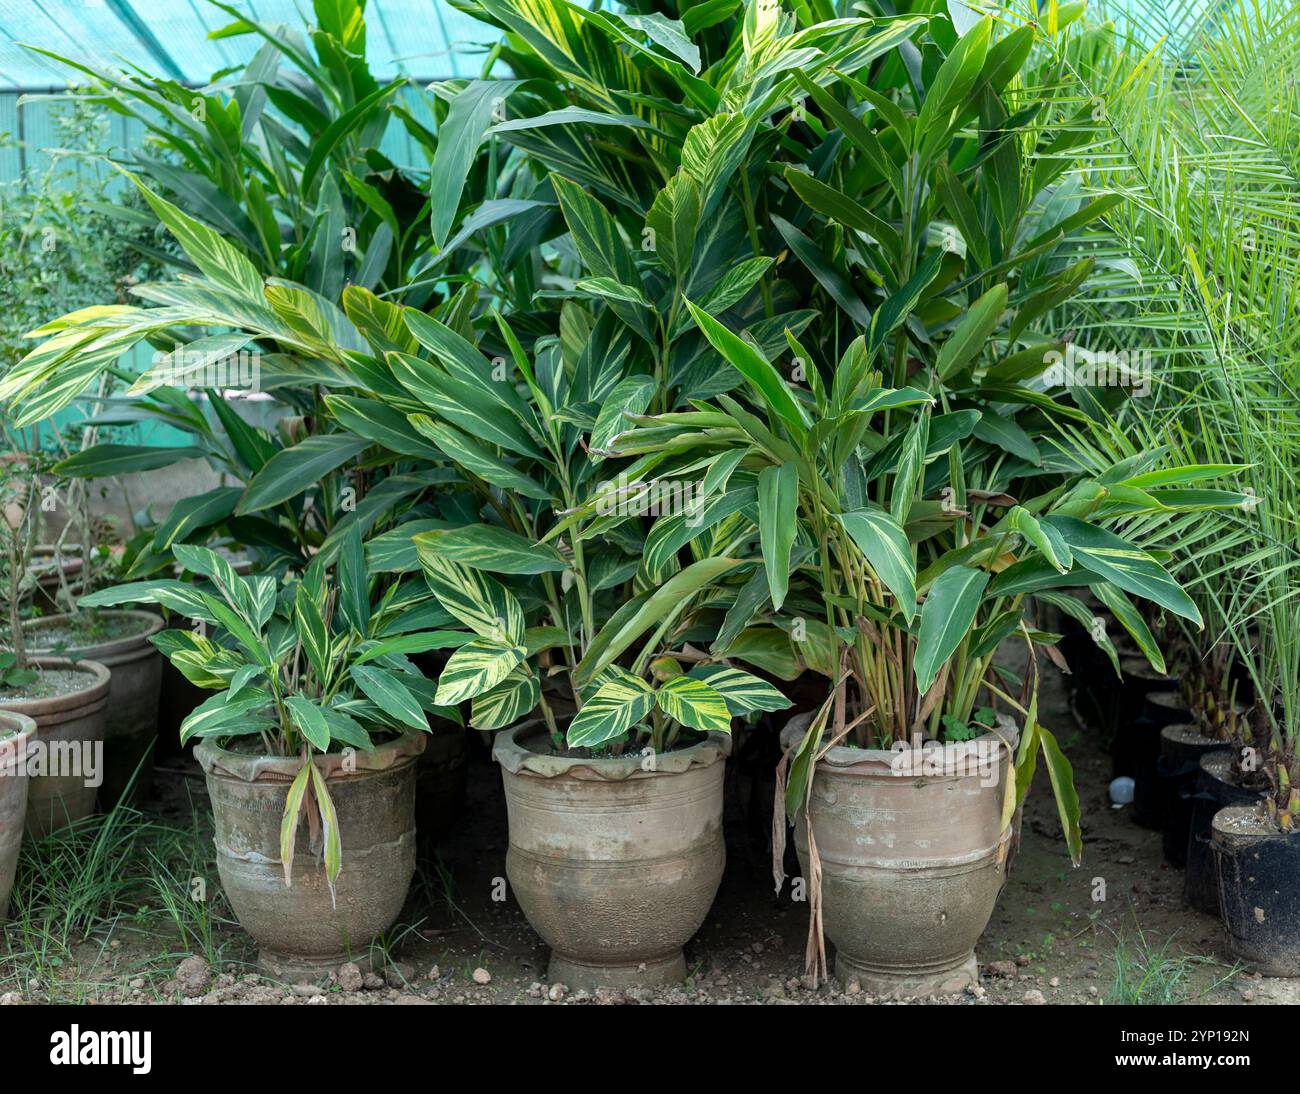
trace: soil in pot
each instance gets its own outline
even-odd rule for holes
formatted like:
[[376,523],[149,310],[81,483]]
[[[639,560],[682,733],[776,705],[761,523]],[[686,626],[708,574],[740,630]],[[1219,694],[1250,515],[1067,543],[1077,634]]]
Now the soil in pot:
[[[1005,879],[1014,826],[1000,823],[1010,756],[999,737],[988,734],[973,741],[942,745],[921,754],[835,746],[815,768],[808,810],[801,812],[795,826],[795,840],[804,877],[810,877],[809,820],[822,872],[821,905],[826,937],[835,945],[835,972],[843,983],[856,978],[866,992],[886,999],[957,993],[979,981],[974,948],[989,921]],[[787,751],[801,741],[811,715],[793,719],[781,737]]]
[[1234,955],[1253,964],[1265,976],[1300,977],[1300,903],[1296,894],[1300,887],[1300,832],[1281,832],[1257,806],[1229,806],[1219,811],[1213,819],[1211,843],[1216,862],[1221,914]]
[[90,815],[94,810],[97,791],[103,776],[105,711],[108,703],[111,678],[108,668],[92,660],[75,661],[37,656],[30,661],[40,672],[35,682],[22,688],[0,690],[0,710],[29,716],[38,727],[30,759],[26,817],[26,830],[36,838]]
[[648,987],[682,981],[686,973],[683,946],[699,928],[713,903],[726,862],[722,823],[725,762],[731,743],[729,736],[715,733],[694,744],[654,756],[631,755],[607,758],[554,755],[543,723],[529,721],[498,733],[492,752],[502,771],[509,821],[508,877],[513,893],[529,922],[552,950],[548,977],[572,989]]
[[26,774],[27,753],[37,731],[36,723],[24,715],[0,711],[0,920],[7,918],[10,898],[20,846],[24,831],[29,780]]
[[1184,884],[1184,900],[1194,908],[1209,915],[1220,916],[1218,875],[1211,846],[1212,821],[1219,811],[1228,806],[1243,806],[1258,803],[1262,794],[1258,791],[1240,786],[1232,770],[1234,755],[1229,751],[1211,753],[1202,757],[1196,777],[1195,790],[1191,798],[1191,819],[1188,835]]
[[314,757],[326,778],[339,820],[343,862],[332,897],[324,867],[310,843],[310,827],[304,822],[298,828],[290,886],[286,886],[280,850],[280,826],[289,788],[302,763],[297,757],[273,757],[229,750],[208,739],[196,745],[195,755],[204,770],[214,816],[218,871],[225,894],[243,929],[259,944],[259,965],[272,976],[286,983],[315,982],[348,960],[368,968],[372,940],[394,923],[403,906],[416,863],[415,797],[417,760],[425,745],[425,734],[408,734],[368,751]]
[[144,611],[112,610],[53,616],[24,623],[29,647],[35,653],[95,660],[110,669],[112,679],[106,713],[103,782],[98,793],[101,807],[109,810],[126,796],[129,788],[132,794],[147,793],[153,780],[153,747],[156,739],[163,657],[148,639],[165,625],[159,616]]
[[1161,795],[1164,818],[1162,849],[1166,861],[1179,869],[1186,865],[1188,839],[1191,826],[1196,781],[1202,756],[1227,750],[1229,742],[1205,736],[1192,724],[1171,724],[1161,729],[1161,753],[1156,772],[1157,791]]

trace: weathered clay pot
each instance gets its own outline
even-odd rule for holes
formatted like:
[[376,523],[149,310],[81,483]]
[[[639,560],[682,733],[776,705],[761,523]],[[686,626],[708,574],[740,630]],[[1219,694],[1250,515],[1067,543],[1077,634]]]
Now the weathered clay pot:
[[426,738],[427,744],[418,764],[416,803],[416,815],[419,840],[426,847],[436,843],[446,836],[463,808],[467,783],[467,760],[466,729],[454,723],[433,718],[431,730]]
[[1217,867],[1221,913],[1234,956],[1253,964],[1258,972],[1268,976],[1300,977],[1300,905],[1295,896],[1300,883],[1300,833],[1279,831],[1259,806],[1229,806],[1217,812],[1212,824],[1212,845]]
[[323,864],[311,849],[308,823],[299,824],[290,887],[286,887],[280,851],[280,826],[289,786],[302,765],[298,757],[273,757],[229,751],[206,739],[195,747],[195,756],[204,769],[214,814],[218,872],[225,893],[243,929],[260,945],[259,964],[274,977],[288,983],[314,981],[349,959],[365,966],[374,937],[392,925],[401,911],[416,864],[414,804],[417,759],[425,744],[424,734],[409,734],[365,752],[351,753],[354,771],[345,770],[347,758],[336,753],[314,758],[325,777],[339,818],[343,865],[332,901]]
[[[836,947],[836,974],[843,983],[855,977],[866,991],[879,997],[900,998],[959,992],[979,979],[974,947],[988,923],[1005,879],[1015,825],[1000,823],[1010,757],[998,735],[988,734],[973,741],[936,746],[928,761],[914,753],[834,746],[815,768],[808,811],[801,810],[795,826],[795,842],[805,877],[810,876],[808,841],[809,813],[822,873],[821,901],[825,934]],[[795,748],[806,732],[812,714],[793,718],[781,736],[784,750]]]
[[[56,566],[54,548],[38,545],[31,566],[37,577],[34,598],[37,605],[44,611],[61,611],[65,606],[58,603],[58,597],[62,584],[66,582],[69,592],[75,595],[81,592],[81,573],[84,564],[80,557],[63,555]],[[62,569],[63,581],[59,578]]]
[[21,842],[24,830],[28,785],[26,762],[28,750],[37,732],[37,726],[31,718],[11,712],[0,712],[0,921],[7,917],[12,886]]
[[61,658],[35,657],[30,660],[35,667],[52,670],[72,670],[86,675],[86,684],[75,691],[46,698],[10,701],[0,700],[0,711],[22,714],[34,720],[38,728],[34,747],[44,749],[44,756],[28,780],[26,831],[38,838],[94,812],[97,791],[103,772],[103,739],[111,679],[108,668],[90,659],[76,662]]
[[686,971],[682,946],[699,929],[717,893],[725,862],[722,820],[725,761],[730,749],[730,737],[718,733],[693,746],[654,757],[653,771],[641,755],[608,759],[569,758],[543,754],[550,744],[543,723],[529,720],[499,733],[492,753],[501,766],[509,816],[508,880],[529,922],[552,949],[549,978],[570,988],[646,986],[682,981]]
[[[136,624],[135,634],[57,651],[59,655],[93,659],[109,668],[112,677],[106,714],[103,783],[99,791],[100,806],[106,810],[115,807],[131,785],[133,795],[149,788],[153,777],[153,745],[157,735],[159,699],[163,657],[148,639],[165,626],[160,616],[144,611],[113,610],[96,613],[102,617]],[[43,635],[73,623],[76,618],[67,614],[34,619],[23,626],[33,653],[51,654],[49,645],[42,646]]]

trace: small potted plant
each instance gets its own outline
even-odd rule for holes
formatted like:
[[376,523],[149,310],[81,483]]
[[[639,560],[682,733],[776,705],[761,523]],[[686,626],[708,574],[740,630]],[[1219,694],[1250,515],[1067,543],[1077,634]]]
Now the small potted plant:
[[30,576],[29,564],[39,522],[35,500],[38,482],[37,459],[6,460],[0,467],[0,566],[4,568],[7,616],[5,629],[8,649],[0,653],[0,712],[29,718],[36,724],[35,749],[26,796],[26,828],[37,837],[93,813],[97,788],[103,776],[103,742],[110,681],[109,669],[92,660],[29,656],[24,639],[22,591]]
[[[155,613],[134,610],[81,608],[74,598],[69,610],[24,621],[26,648],[33,654],[95,661],[110,669],[111,683],[105,717],[104,767],[98,794],[101,808],[112,809],[128,792],[137,793],[152,785],[154,743],[156,738],[163,660],[149,639],[164,627],[164,620]],[[84,545],[94,545],[95,538],[88,478],[73,477],[67,491],[67,504]],[[88,594],[107,579],[111,555],[95,546],[85,549],[78,587]],[[87,430],[82,442],[93,445],[93,430]],[[52,468],[57,475],[62,464]]]
[[165,630],[151,640],[197,686],[216,692],[182,723],[181,738],[198,740],[195,754],[205,772],[216,825],[217,860],[222,885],[240,923],[259,944],[261,967],[285,982],[313,981],[345,961],[367,962],[373,937],[390,927],[401,910],[415,866],[415,778],[434,690],[406,655],[460,641],[458,636],[403,634],[401,618],[429,597],[402,595],[393,584],[373,608],[359,532],[355,527],[342,540],[333,570],[324,555],[282,585],[271,575],[240,576],[223,556],[206,548],[176,543],[175,556],[196,583],[165,579],[117,586],[89,596],[87,606],[100,607],[132,601],[159,603],[195,621],[196,630]]
[[[7,917],[20,845],[24,834],[28,785],[27,762],[29,751],[37,731],[36,723],[24,715],[0,710],[0,921]],[[12,686],[8,679],[14,674],[13,665],[4,666],[12,654],[0,653],[0,688]]]

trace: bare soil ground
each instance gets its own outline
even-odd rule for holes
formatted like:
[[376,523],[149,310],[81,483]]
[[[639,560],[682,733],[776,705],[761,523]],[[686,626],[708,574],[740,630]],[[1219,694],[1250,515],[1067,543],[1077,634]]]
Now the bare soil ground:
[[[770,756],[738,757],[729,767],[726,820],[729,860],[720,892],[707,922],[687,948],[689,978],[679,987],[641,992],[574,993],[546,979],[547,952],[505,889],[506,815],[499,777],[480,741],[474,742],[465,812],[438,855],[422,861],[403,922],[389,934],[375,973],[359,986],[348,968],[340,982],[279,986],[258,975],[251,944],[223,909],[205,835],[204,806],[184,790],[199,784],[172,776],[161,802],[149,806],[160,822],[192,826],[196,869],[209,871],[209,900],[197,912],[192,902],[170,900],[155,879],[154,892],[120,898],[79,937],[59,939],[56,930],[30,916],[7,927],[0,955],[0,995],[9,1003],[57,1001],[169,1003],[402,1004],[437,1003],[769,1003],[866,1004],[875,999],[835,980],[809,991],[802,978],[808,907],[773,892],[769,840],[773,791]],[[978,952],[982,982],[968,993],[931,1002],[959,1005],[1006,1003],[1083,1004],[1134,1000],[1114,993],[1118,969],[1136,965],[1147,1001],[1210,1003],[1300,1002],[1291,982],[1261,979],[1233,965],[1218,922],[1182,904],[1182,873],[1162,861],[1159,834],[1134,826],[1127,809],[1112,809],[1107,796],[1111,762],[1093,737],[1072,722],[1059,679],[1049,682],[1042,711],[1071,759],[1084,811],[1085,856],[1082,868],[1071,868],[1043,772],[1026,805],[1020,852]],[[168,868],[177,887],[188,885],[184,869]]]

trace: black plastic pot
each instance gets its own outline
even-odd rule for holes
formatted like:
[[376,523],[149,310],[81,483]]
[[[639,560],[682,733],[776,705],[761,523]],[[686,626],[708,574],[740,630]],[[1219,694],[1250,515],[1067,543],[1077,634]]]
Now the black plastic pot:
[[1159,731],[1165,723],[1186,719],[1187,715],[1159,720],[1163,715],[1164,707],[1155,708],[1147,705],[1147,696],[1153,692],[1167,692],[1177,687],[1176,678],[1156,673],[1143,657],[1125,657],[1121,660],[1122,680],[1114,695],[1112,714],[1112,777],[1129,776],[1138,781],[1144,773],[1152,778],[1159,751]]
[[1217,867],[1221,913],[1234,955],[1255,965],[1258,971],[1268,976],[1300,976],[1300,901],[1295,897],[1300,883],[1300,832],[1281,833],[1256,806],[1238,806],[1221,809],[1213,820],[1211,843]]
[[1156,788],[1164,811],[1163,852],[1166,861],[1179,869],[1186,865],[1188,837],[1191,825],[1196,782],[1202,756],[1226,750],[1230,747],[1226,741],[1202,736],[1192,725],[1172,724],[1161,729],[1161,751],[1156,770]]
[[1231,752],[1214,752],[1202,757],[1196,777],[1195,793],[1190,796],[1191,818],[1188,836],[1184,885],[1184,899],[1192,907],[1208,915],[1220,916],[1218,876],[1210,843],[1213,819],[1220,810],[1228,806],[1255,804],[1261,796],[1259,792],[1243,788],[1232,781],[1231,769],[1232,757]]
[[1149,692],[1144,696],[1140,712],[1130,728],[1134,736],[1135,756],[1133,818],[1136,823],[1147,828],[1163,830],[1172,804],[1169,779],[1161,777],[1160,766],[1162,747],[1161,733],[1166,726],[1189,722],[1191,714],[1176,691],[1158,690]]

